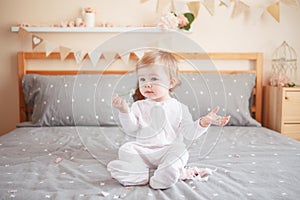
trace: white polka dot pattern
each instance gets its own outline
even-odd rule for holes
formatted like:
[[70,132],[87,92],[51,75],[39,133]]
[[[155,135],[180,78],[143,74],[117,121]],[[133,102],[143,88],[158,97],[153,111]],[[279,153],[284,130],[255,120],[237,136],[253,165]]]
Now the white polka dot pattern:
[[129,93],[125,97],[127,100],[132,102],[129,92],[130,89],[135,89],[137,84],[137,80],[135,75],[125,74],[127,75],[88,75],[66,76],[52,76],[30,75],[25,75],[23,81],[22,80],[26,102],[33,107],[32,122],[33,124],[38,126],[79,125],[93,125],[97,126],[102,125],[117,125],[116,121],[117,117],[112,117],[117,114],[116,110],[111,107],[111,97],[116,93],[123,94]]
[[195,74],[181,74],[181,79],[182,83],[180,87],[176,88],[173,95],[180,101],[189,107],[194,120],[197,120],[201,116],[205,115],[215,107],[217,106],[221,107],[218,114],[225,116],[230,114],[231,118],[228,125],[245,126],[260,126],[260,124],[251,117],[251,113],[252,92],[255,82],[255,75],[246,73],[241,74],[203,74],[199,75]]
[[30,194],[30,199],[134,199],[146,194],[147,199],[267,199],[297,199],[300,193],[296,186],[300,184],[300,143],[275,132],[259,127],[210,127],[207,135],[194,141],[188,148],[190,156],[188,166],[208,167],[217,169],[203,182],[195,180],[180,181],[167,190],[150,190],[148,185],[141,187],[122,186],[107,173],[106,164],[117,156],[117,149],[125,142],[132,141],[131,137],[126,136],[118,127],[93,127],[77,126],[79,127],[19,128],[5,135],[0,138],[0,169],[1,199],[23,199]]

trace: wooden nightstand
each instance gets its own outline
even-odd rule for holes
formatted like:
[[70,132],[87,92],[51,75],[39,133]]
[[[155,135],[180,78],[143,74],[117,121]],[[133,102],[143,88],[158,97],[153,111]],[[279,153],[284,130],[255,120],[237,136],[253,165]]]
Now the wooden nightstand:
[[264,103],[263,108],[264,112],[263,117],[263,126],[277,131],[283,134],[300,141],[300,87],[288,87],[280,88],[276,87],[266,86],[264,89]]

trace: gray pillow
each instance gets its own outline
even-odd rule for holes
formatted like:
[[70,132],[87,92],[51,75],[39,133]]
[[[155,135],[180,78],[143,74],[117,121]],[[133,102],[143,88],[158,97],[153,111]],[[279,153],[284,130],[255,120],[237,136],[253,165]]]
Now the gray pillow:
[[[38,126],[69,126],[80,125],[85,126],[114,125],[118,124],[117,110],[111,106],[111,99],[114,94],[118,93],[130,103],[132,102],[129,91],[136,88],[137,84],[136,74],[134,72],[123,75],[91,75],[57,76],[25,75],[23,78],[23,89],[26,103],[33,108],[32,119],[31,124]],[[211,111],[216,106],[220,106],[219,115],[231,115],[231,119],[228,125],[243,126],[261,126],[258,122],[252,118],[249,110],[252,91],[255,84],[255,74],[222,74],[181,74],[181,78],[182,84],[171,94],[176,98],[188,106],[192,115],[195,120]]]
[[212,74],[181,74],[181,78],[182,84],[173,92],[173,96],[188,106],[192,115],[194,120],[195,120],[211,111],[214,107],[219,106],[220,108],[218,114],[224,116],[229,115],[232,117],[227,125],[238,126],[262,126],[256,120],[252,118],[251,113],[249,109],[253,88],[255,84],[256,77],[254,73],[228,74]]
[[137,82],[135,72],[123,75],[69,75],[59,76],[25,75],[23,78],[23,90],[26,104],[32,107],[33,112],[32,115],[31,120],[32,125],[41,126],[72,126],[77,125],[88,126],[111,125],[116,125],[117,112],[111,105],[111,98],[116,93],[123,95],[129,102],[132,99],[129,94],[129,89],[136,88]]

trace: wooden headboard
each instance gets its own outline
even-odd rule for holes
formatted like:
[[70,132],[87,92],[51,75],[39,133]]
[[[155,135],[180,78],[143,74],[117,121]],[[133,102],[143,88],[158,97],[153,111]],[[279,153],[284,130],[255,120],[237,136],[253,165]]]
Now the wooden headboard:
[[[213,61],[216,60],[239,60],[254,61],[254,69],[244,70],[236,70],[238,69],[230,70],[220,70],[217,72],[222,73],[234,74],[237,73],[256,73],[256,85],[254,89],[253,93],[255,97],[252,107],[252,114],[255,119],[259,122],[261,122],[262,114],[262,77],[263,57],[263,53],[177,53],[173,54],[179,59],[198,60],[207,60],[209,59]],[[26,115],[30,112],[28,107],[26,107],[24,97],[22,90],[22,79],[25,74],[31,74],[54,75],[74,75],[79,73],[82,74],[84,73],[89,74],[123,74],[129,71],[104,70],[106,71],[94,70],[79,70],[58,70],[32,70],[28,69],[28,60],[60,60],[60,53],[56,52],[46,56],[46,54],[42,52],[18,52],[18,70],[19,92],[19,110],[20,122],[26,121]],[[65,59],[74,59],[74,54],[70,53]],[[130,59],[138,59],[135,54],[131,53]],[[201,71],[201,73],[206,73],[215,72],[217,71]],[[189,70],[182,70],[182,72],[194,72]],[[87,55],[83,58],[86,59]],[[120,59],[118,56],[116,59]],[[198,71],[194,71],[195,72],[199,73]]]

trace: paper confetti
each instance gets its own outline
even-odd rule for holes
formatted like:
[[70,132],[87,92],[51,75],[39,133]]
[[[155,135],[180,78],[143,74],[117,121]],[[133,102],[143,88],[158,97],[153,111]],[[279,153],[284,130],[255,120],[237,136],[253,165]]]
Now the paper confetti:
[[106,197],[110,194],[108,192],[102,191],[101,194],[103,197]]
[[58,157],[53,161],[58,164],[59,163],[63,160],[62,159],[61,157]]

